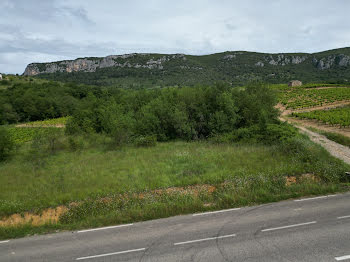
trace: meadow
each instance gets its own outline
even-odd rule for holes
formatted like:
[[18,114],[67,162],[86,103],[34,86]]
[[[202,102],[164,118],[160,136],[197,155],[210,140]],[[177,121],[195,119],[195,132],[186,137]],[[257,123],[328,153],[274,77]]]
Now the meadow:
[[[219,143],[212,141],[187,142],[179,141],[158,143],[152,147],[123,146],[115,150],[108,150],[108,138],[100,136],[94,138],[90,145],[85,144],[85,149],[73,152],[68,148],[64,148],[52,154],[38,154],[29,145],[22,147],[13,159],[0,165],[0,184],[4,186],[0,192],[0,219],[15,213],[23,214],[28,211],[40,214],[44,209],[63,205],[70,209],[57,223],[47,223],[41,226],[21,225],[0,228],[0,238],[22,236],[27,233],[40,232],[46,228],[64,229],[81,228],[122,223],[179,214],[262,203],[306,195],[342,191],[341,179],[348,166],[330,156],[327,152],[304,137],[300,137],[295,140],[292,152],[281,145],[245,144]],[[311,180],[301,181],[290,186],[286,186],[287,177],[300,177],[308,172],[317,176],[317,181]],[[199,186],[198,192],[187,193],[189,188]],[[215,188],[214,192],[207,191],[208,185]],[[100,200],[110,199],[105,203]],[[71,206],[72,202],[80,204]],[[174,187],[173,191],[166,190]]]

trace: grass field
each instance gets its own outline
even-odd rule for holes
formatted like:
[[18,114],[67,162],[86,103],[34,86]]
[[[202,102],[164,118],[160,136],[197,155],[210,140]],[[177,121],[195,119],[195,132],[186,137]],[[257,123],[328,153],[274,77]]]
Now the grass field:
[[[294,147],[294,153],[284,150],[282,146],[218,144],[208,142],[177,142],[159,143],[155,147],[139,148],[128,146],[109,152],[104,148],[88,148],[78,152],[62,151],[42,158],[39,166],[32,151],[23,152],[7,162],[0,164],[0,184],[4,185],[0,193],[0,217],[3,218],[14,213],[24,214],[25,210],[39,214],[45,208],[63,205],[69,207],[72,202],[81,204],[70,208],[58,223],[42,225],[38,227],[27,225],[21,225],[17,227],[0,227],[0,238],[14,237],[45,230],[78,228],[122,223],[206,210],[269,202],[304,195],[342,191],[339,181],[344,173],[349,167],[340,161],[333,158],[323,149],[304,138],[300,138]],[[215,192],[203,191],[189,194],[178,192],[155,194],[149,192],[174,187],[183,189],[193,185],[210,185],[216,188]],[[312,173],[321,180],[286,186],[286,176],[299,176],[306,173]],[[134,197],[141,194],[145,197]],[[107,202],[99,201],[108,198]]]
[[322,122],[326,124],[334,125],[338,125],[342,127],[346,127],[350,126],[350,106],[346,106],[344,107],[336,108],[328,110],[317,110],[309,112],[296,113],[292,113],[291,117],[292,116],[302,119],[308,119],[317,120]]

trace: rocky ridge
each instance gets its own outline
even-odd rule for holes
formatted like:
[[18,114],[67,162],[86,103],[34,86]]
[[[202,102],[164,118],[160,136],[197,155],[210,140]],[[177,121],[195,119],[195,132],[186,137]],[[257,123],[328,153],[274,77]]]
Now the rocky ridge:
[[111,55],[106,57],[100,58],[79,58],[75,60],[68,60],[56,62],[48,63],[32,63],[27,66],[23,74],[28,76],[42,74],[42,73],[71,72],[83,71],[86,72],[95,72],[98,68],[117,67],[139,68],[158,69],[163,69],[163,63],[172,59],[178,59],[187,60],[184,54],[165,55],[157,59],[152,58],[148,59],[145,63],[134,63],[127,60],[136,56],[149,56],[152,54],[134,53],[131,54],[117,55]]
[[[80,71],[87,72],[94,72],[99,68],[117,67],[159,69],[164,69],[164,63],[175,59],[179,59],[183,61],[187,60],[186,55],[182,54],[165,55],[161,55],[154,59],[153,54],[141,53],[131,53],[133,54],[116,55],[112,55],[101,58],[80,58],[73,60],[69,60],[47,63],[32,63],[27,66],[23,74],[30,76],[46,73],[67,72],[76,72]],[[312,63],[317,69],[324,70],[332,68],[336,66],[343,67],[350,66],[350,56],[343,54],[330,55],[324,57],[318,58],[312,54],[297,55],[291,54],[264,54],[261,60],[256,61],[253,65],[257,67],[264,67],[268,65],[276,66],[297,65],[306,62],[311,59]],[[223,54],[220,60],[227,61],[233,61],[240,56],[245,56],[247,52],[231,52],[228,54]],[[144,57],[148,58],[142,62],[130,61],[136,57]],[[179,66],[184,69],[190,68],[184,64]]]
[[113,85],[128,88],[140,88],[158,86],[208,84],[223,81],[233,85],[243,85],[250,81],[261,81],[271,83],[280,83],[287,82],[293,79],[298,79],[305,83],[312,82],[350,82],[350,48],[342,48],[316,53],[279,53],[275,54],[239,51],[226,52],[199,56],[179,54],[168,54],[136,53],[121,55],[112,55],[105,57],[91,57],[47,63],[33,63],[28,65],[24,72],[24,76],[37,76],[46,79],[98,85]]

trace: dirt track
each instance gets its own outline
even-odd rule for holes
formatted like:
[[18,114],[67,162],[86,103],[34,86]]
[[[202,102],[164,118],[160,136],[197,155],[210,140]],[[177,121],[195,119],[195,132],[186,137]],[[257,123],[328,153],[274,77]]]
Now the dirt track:
[[350,128],[341,128],[337,126],[333,126],[324,124],[323,123],[316,120],[305,120],[294,118],[288,118],[288,122],[293,123],[291,124],[296,124],[300,126],[307,127],[311,127],[322,131],[340,134],[342,135],[350,138]]
[[[280,119],[282,121],[286,121],[292,124],[298,128],[301,132],[305,134],[314,142],[322,146],[332,155],[344,161],[345,163],[350,164],[350,148],[337,143],[328,139],[324,136],[308,129],[305,127],[313,127],[324,131],[336,133],[341,134],[345,136],[350,137],[350,128],[340,128],[332,126],[325,125],[316,121],[306,120],[302,120],[288,117],[286,116],[292,112],[289,110],[282,110],[284,109],[280,104],[276,107],[282,111]],[[318,109],[313,110],[320,110],[320,108],[316,108]]]
[[301,131],[303,133],[309,136],[309,137],[312,141],[321,145],[332,155],[340,159],[349,164],[350,164],[350,148],[339,144],[328,139],[324,136],[309,130],[306,128],[301,126],[297,126]]
[[316,128],[317,129],[328,132],[336,133],[350,138],[350,129],[349,127],[341,128],[337,126],[328,125],[316,120],[302,119],[300,119],[292,117],[288,117],[291,113],[296,112],[308,112],[318,110],[324,110],[350,105],[350,101],[341,101],[343,102],[338,102],[331,104],[311,108],[294,110],[286,109],[283,105],[279,104],[275,107],[281,111],[281,113],[280,120],[284,121],[288,121],[290,123],[299,125],[299,126]]

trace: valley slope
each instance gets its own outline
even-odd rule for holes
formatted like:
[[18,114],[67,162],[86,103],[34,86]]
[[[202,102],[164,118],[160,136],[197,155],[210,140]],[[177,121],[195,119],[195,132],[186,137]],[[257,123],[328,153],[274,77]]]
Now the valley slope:
[[247,82],[257,80],[272,83],[281,83],[294,79],[298,79],[304,82],[347,82],[350,78],[350,48],[342,48],[316,53],[278,53],[274,54],[239,51],[228,52],[199,56],[179,54],[159,54],[137,53],[122,55],[113,55],[105,57],[91,57],[47,63],[30,63],[24,71],[24,76],[36,76],[46,79],[75,82],[98,85],[115,85],[121,87],[147,87],[181,85],[209,84],[219,81],[227,82],[234,86],[243,84]]

